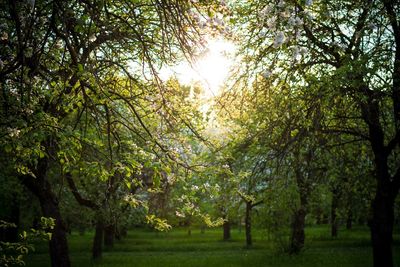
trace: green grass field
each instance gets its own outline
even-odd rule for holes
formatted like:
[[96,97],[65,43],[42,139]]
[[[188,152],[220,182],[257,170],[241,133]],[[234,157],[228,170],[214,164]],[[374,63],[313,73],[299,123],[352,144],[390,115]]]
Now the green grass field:
[[[267,235],[261,231],[254,231],[253,235],[254,241],[254,248],[246,249],[244,245],[244,231],[240,232],[236,229],[232,230],[232,240],[228,242],[221,241],[222,235],[222,229],[209,229],[202,235],[199,230],[194,229],[189,237],[185,229],[175,229],[167,233],[158,233],[141,229],[129,231],[128,237],[116,243],[113,249],[104,252],[102,260],[95,262],[90,260],[93,233],[86,233],[83,237],[75,233],[69,236],[70,254],[73,267],[102,266],[106,267],[110,266],[121,267],[127,266],[144,267],[154,266],[171,267],[187,266],[192,267],[203,266],[208,267],[219,266],[250,266],[293,267],[308,266],[325,267],[356,266],[363,267],[372,266],[372,255],[368,227],[359,227],[352,230],[341,230],[338,238],[332,239],[329,234],[329,226],[319,226],[306,229],[306,245],[304,251],[298,255],[288,255],[277,251],[272,242],[268,240]],[[50,266],[46,243],[36,244],[36,251],[26,259],[27,267],[37,267]],[[395,266],[400,267],[400,234],[396,233],[394,242]]]

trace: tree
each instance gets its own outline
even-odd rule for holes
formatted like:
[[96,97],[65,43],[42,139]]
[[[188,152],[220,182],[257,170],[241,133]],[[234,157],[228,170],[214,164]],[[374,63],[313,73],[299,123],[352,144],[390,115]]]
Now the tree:
[[[61,144],[69,144],[64,140],[74,141],[70,116],[76,116],[75,122],[80,122],[82,114],[90,114],[103,105],[102,113],[107,115],[108,104],[98,102],[98,95],[106,96],[110,102],[127,98],[122,95],[118,96],[108,73],[116,73],[137,86],[145,88],[154,81],[159,84],[156,64],[169,61],[177,57],[177,52],[190,55],[198,39],[198,23],[194,15],[188,11],[194,6],[186,1],[178,2],[158,2],[146,3],[99,1],[2,1],[0,14],[1,34],[0,82],[2,91],[1,98],[1,135],[7,138],[2,138],[1,145],[11,159],[16,173],[22,183],[38,197],[44,216],[56,219],[49,246],[52,266],[70,266],[67,241],[65,235],[66,228],[59,207],[59,200],[53,189],[57,175],[51,176],[48,170],[58,163],[54,162],[59,153],[69,149]],[[155,139],[137,112],[138,108],[135,103],[130,105],[130,117],[136,118],[137,127],[142,128],[146,134],[146,139]],[[195,7],[199,12],[202,6],[195,3]],[[158,87],[161,97],[163,93],[162,87]]]
[[[400,60],[399,7],[398,2],[388,1],[364,1],[360,2],[348,1],[320,1],[313,3],[309,1],[281,1],[277,4],[260,3],[256,4],[249,2],[238,6],[238,24],[246,26],[241,37],[244,42],[244,51],[254,56],[243,58],[250,59],[247,69],[257,73],[263,73],[265,78],[277,80],[277,70],[281,79],[290,79],[290,86],[306,89],[308,85],[317,88],[313,100],[317,97],[324,99],[322,111],[332,108],[337,112],[332,116],[324,117],[322,133],[351,134],[354,139],[359,139],[368,144],[374,156],[374,169],[376,182],[375,195],[372,205],[372,217],[370,222],[374,261],[374,266],[393,266],[392,251],[393,205],[400,187],[400,169],[396,161],[399,142],[399,116]],[[339,108],[339,103],[348,103],[345,110]],[[341,121],[340,126],[332,121]],[[331,103],[337,103],[333,108]]]

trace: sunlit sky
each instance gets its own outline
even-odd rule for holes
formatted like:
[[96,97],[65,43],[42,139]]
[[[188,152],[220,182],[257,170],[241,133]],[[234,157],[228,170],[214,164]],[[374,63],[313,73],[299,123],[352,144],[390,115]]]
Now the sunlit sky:
[[175,66],[161,71],[161,76],[164,80],[173,75],[175,75],[182,84],[189,84],[193,82],[200,82],[204,88],[204,96],[207,98],[217,95],[220,88],[223,84],[224,80],[228,77],[229,70],[233,63],[232,58],[228,55],[232,55],[235,49],[234,44],[223,39],[219,38],[219,39],[208,39],[206,48],[200,57],[196,59],[195,63],[191,65],[187,62],[182,62]]

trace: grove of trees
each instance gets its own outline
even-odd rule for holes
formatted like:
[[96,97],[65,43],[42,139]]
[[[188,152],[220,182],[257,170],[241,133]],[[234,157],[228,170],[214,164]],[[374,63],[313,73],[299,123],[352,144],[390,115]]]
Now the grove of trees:
[[[0,247],[3,252],[0,264],[18,263],[22,259],[5,254],[18,242],[19,234],[25,229],[39,229],[34,235],[48,238],[51,266],[71,266],[67,237],[71,231],[93,230],[92,258],[102,258],[103,246],[112,247],[116,239],[122,239],[133,226],[150,227],[162,232],[177,226],[186,226],[190,235],[192,228],[222,227],[221,239],[229,241],[231,228],[244,225],[247,249],[253,245],[252,228],[264,228],[283,251],[292,254],[301,253],[307,240],[304,229],[309,224],[330,223],[332,238],[340,236],[340,227],[352,228],[355,223],[366,224],[370,227],[374,267],[393,267],[393,231],[399,226],[400,148],[400,2],[388,0],[345,1],[309,0],[218,1],[210,0],[133,0],[119,1],[97,0],[0,0]],[[204,97],[205,86],[195,83],[185,85],[177,78],[161,79],[162,70],[185,61],[194,62],[207,46],[206,40],[213,37],[223,38],[236,45],[235,63],[229,78],[213,98]]]

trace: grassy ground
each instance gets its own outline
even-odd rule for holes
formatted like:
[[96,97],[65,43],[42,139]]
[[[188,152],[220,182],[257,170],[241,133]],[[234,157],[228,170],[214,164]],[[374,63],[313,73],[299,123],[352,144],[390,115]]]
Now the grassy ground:
[[[90,260],[90,251],[93,234],[89,232],[83,236],[74,233],[69,237],[70,251],[72,266],[102,266],[107,267],[116,266],[120,267],[129,266],[139,267],[144,266],[176,267],[183,266],[195,267],[200,266],[211,267],[215,266],[222,267],[227,266],[231,267],[246,266],[296,267],[305,266],[328,267],[355,266],[366,267],[372,265],[372,256],[368,229],[364,227],[351,230],[341,230],[337,239],[332,239],[329,235],[329,226],[319,226],[306,229],[306,246],[304,252],[299,255],[289,255],[277,252],[271,241],[267,240],[266,233],[254,231],[254,246],[251,250],[244,247],[244,233],[237,230],[232,230],[232,241],[226,242],[221,241],[222,229],[207,230],[203,235],[199,230],[193,230],[192,235],[188,237],[186,229],[175,229],[168,233],[158,233],[142,230],[132,230],[124,240],[117,242],[112,250],[105,251],[102,260],[95,262]],[[36,252],[28,257],[26,266],[36,267],[50,266],[46,244],[36,244]],[[394,250],[396,266],[400,267],[400,235],[396,233]]]

